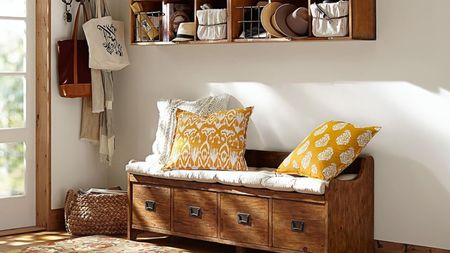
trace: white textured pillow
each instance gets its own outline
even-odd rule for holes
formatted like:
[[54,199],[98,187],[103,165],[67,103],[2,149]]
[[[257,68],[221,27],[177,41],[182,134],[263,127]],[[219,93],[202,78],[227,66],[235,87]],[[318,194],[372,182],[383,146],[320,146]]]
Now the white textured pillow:
[[176,127],[176,112],[178,108],[190,112],[200,114],[204,116],[217,112],[227,110],[229,99],[229,95],[224,94],[217,96],[211,96],[194,101],[186,101],[178,99],[162,100],[157,102],[157,106],[159,111],[159,117],[158,128],[156,134],[156,138],[152,146],[153,153],[160,156],[160,160],[161,164],[165,164],[170,156],[170,154]]

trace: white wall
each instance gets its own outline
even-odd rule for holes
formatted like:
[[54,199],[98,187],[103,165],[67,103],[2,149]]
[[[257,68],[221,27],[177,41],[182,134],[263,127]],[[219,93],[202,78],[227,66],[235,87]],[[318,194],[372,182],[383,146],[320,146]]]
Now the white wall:
[[52,192],[51,196],[53,209],[63,207],[64,203],[65,194],[68,189],[73,189],[95,187],[105,187],[107,184],[107,171],[104,165],[98,162],[98,155],[97,146],[79,140],[81,116],[81,99],[69,99],[60,97],[58,91],[58,86],[56,48],[56,42],[65,39],[70,38],[72,29],[73,22],[68,24],[63,20],[64,4],[59,0],[52,0],[52,60],[52,75],[51,79],[52,85],[52,154],[51,162],[52,170]]
[[[126,184],[124,166],[129,159],[142,159],[150,152],[158,117],[155,102],[161,98],[173,98],[196,99],[212,93],[226,92],[237,98],[234,104],[255,105],[248,142],[250,148],[268,150],[291,150],[316,126],[326,120],[339,119],[363,125],[380,125],[384,127],[365,151],[375,157],[375,239],[450,249],[450,76],[448,61],[450,57],[450,32],[447,12],[450,8],[450,0],[436,0],[429,2],[414,0],[378,1],[378,40],[370,42],[359,41],[349,42],[312,42],[308,43],[219,45],[148,47],[131,47],[129,51],[133,65],[116,74],[115,107],[115,118],[117,134],[117,151],[112,171],[109,175],[109,185]],[[115,9],[123,20],[128,20],[127,1],[115,0]]]

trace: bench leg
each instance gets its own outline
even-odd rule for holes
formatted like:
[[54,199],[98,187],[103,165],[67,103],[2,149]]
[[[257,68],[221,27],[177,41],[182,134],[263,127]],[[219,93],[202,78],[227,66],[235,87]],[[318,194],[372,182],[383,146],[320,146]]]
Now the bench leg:
[[138,231],[134,229],[131,229],[131,227],[128,231],[128,232],[127,236],[128,240],[136,241],[137,239]]
[[245,253],[245,248],[237,246],[236,247],[236,253]]

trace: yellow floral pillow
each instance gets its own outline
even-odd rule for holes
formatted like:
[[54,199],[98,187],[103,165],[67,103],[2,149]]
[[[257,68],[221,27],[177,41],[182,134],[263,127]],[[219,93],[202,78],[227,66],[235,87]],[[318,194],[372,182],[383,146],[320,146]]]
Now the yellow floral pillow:
[[338,175],[349,165],[353,162],[372,138],[381,128],[379,127],[369,127],[359,128],[349,123],[338,121],[329,121],[319,126],[304,140],[298,145],[295,149],[282,163],[276,171],[280,173],[294,174],[326,180],[330,180]]
[[244,156],[246,145],[246,136],[248,123],[254,107],[243,108],[214,113],[207,116],[203,116],[185,111],[177,110],[177,123],[176,132],[169,160],[164,167],[164,169],[189,169],[220,170],[237,170],[241,171],[248,170]]

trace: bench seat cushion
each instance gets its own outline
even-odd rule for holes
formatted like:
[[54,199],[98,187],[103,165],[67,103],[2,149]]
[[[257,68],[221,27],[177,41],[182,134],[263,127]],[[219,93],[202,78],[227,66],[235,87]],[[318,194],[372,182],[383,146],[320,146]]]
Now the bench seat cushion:
[[252,188],[264,188],[278,191],[297,192],[309,194],[322,195],[325,193],[325,189],[328,183],[322,180],[281,174],[275,172],[270,168],[255,168],[249,167],[249,171],[224,171],[202,170],[179,170],[165,171],[161,170],[161,166],[155,165],[155,163],[147,161],[148,162],[135,162],[129,163],[126,167],[127,172],[131,173],[159,178],[208,183],[220,183],[225,185],[242,186]]

